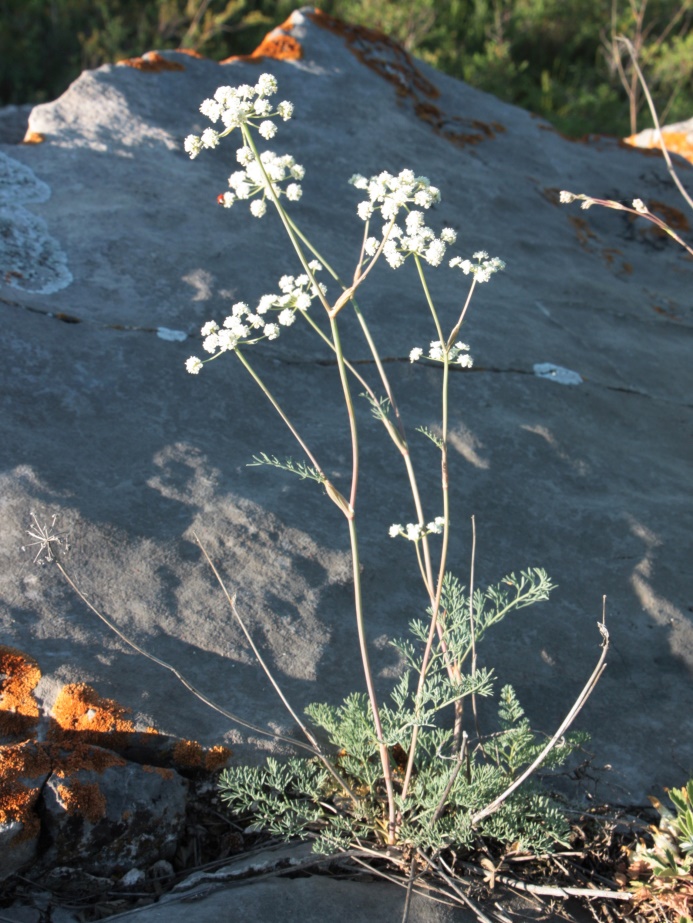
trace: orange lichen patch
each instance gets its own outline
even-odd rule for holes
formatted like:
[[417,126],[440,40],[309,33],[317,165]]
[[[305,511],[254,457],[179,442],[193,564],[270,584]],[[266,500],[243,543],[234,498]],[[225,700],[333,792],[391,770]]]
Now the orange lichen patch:
[[45,137],[42,133],[31,131],[27,131],[23,139],[22,144],[39,144],[45,142]]
[[40,786],[50,771],[50,760],[44,748],[30,741],[26,741],[20,744],[0,748],[0,823],[19,822],[24,826],[13,842],[20,842],[38,834],[40,824],[38,816],[34,813],[33,808],[40,794]]
[[0,735],[22,736],[37,724],[39,712],[37,703],[32,693],[42,675],[36,662],[20,651],[6,646],[0,646]]
[[222,746],[216,746],[206,750],[199,743],[189,740],[180,740],[175,746],[173,752],[173,763],[182,769],[203,769],[209,771],[214,771],[225,766],[231,754],[230,750]]
[[583,247],[587,246],[589,240],[593,240],[597,237],[590,227],[589,223],[583,218],[572,215],[570,215],[569,220],[576,232],[579,242]]
[[419,101],[414,107],[415,114],[424,121],[431,125],[435,131],[457,146],[462,147],[479,143],[494,137],[496,133],[505,131],[505,127],[498,122],[488,123],[474,119],[466,120],[457,116],[449,117],[442,112],[439,107],[428,101]]
[[617,259],[623,256],[622,252],[619,248],[609,247],[602,248],[602,255],[608,267],[621,274],[628,275],[632,274],[633,268],[631,264],[623,260]]
[[107,803],[105,796],[96,783],[81,783],[72,779],[68,785],[58,785],[57,790],[68,814],[79,814],[92,824],[96,823],[105,816]]
[[89,771],[101,773],[111,766],[126,766],[126,760],[110,750],[76,741],[70,741],[70,749],[65,749],[59,744],[48,747],[53,766],[54,773],[61,778],[65,778],[78,771]]
[[103,698],[91,687],[83,683],[66,685],[59,694],[52,712],[53,722],[50,732],[51,740],[64,740],[78,738],[81,743],[91,743],[118,749],[125,744],[129,735],[136,733],[133,723],[125,717],[130,712],[114,700]]
[[285,25],[290,24],[290,20],[266,35],[258,47],[251,54],[231,56],[219,62],[224,64],[236,61],[250,61],[271,58],[279,60],[300,60],[303,56],[303,50],[299,42],[292,36],[283,31]]
[[151,772],[156,773],[162,777],[165,780],[169,781],[173,779],[174,775],[172,769],[161,767],[147,765],[143,765],[142,770],[146,772]]
[[[687,131],[668,130],[664,128],[661,134],[664,145],[669,152],[678,154],[693,164],[693,132]],[[635,134],[624,139],[624,144],[643,150],[653,150],[661,153],[659,140],[655,136],[654,130],[646,142]]]
[[209,771],[215,771],[225,767],[233,752],[228,748],[219,745],[211,748],[206,752],[204,764],[205,769]]
[[[686,215],[680,210],[665,203],[655,200],[649,200],[647,204],[651,212],[663,219],[673,230],[684,232],[690,231],[690,225]],[[656,230],[661,234],[666,233],[657,228]]]
[[178,53],[185,54],[191,57],[202,60],[208,60],[205,56],[193,49],[185,48],[177,48],[176,51]]
[[413,96],[420,94],[429,98],[437,98],[440,94],[438,88],[422,74],[415,65],[411,56],[403,47],[382,32],[362,26],[350,24],[316,9],[306,14],[314,23],[344,38],[350,51],[365,65],[393,84],[400,95]]
[[204,751],[201,745],[194,741],[182,739],[175,746],[173,752],[173,759],[174,763],[182,768],[201,768],[204,762]]
[[177,71],[182,71],[185,69],[182,63],[170,61],[155,51],[150,51],[139,57],[135,57],[118,61],[116,65],[128,66],[141,71],[148,72]]

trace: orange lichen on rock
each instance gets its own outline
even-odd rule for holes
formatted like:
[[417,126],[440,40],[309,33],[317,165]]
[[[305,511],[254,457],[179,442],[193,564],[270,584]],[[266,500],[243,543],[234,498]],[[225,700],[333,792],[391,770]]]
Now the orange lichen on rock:
[[9,735],[18,736],[27,734],[37,723],[39,714],[38,705],[32,693],[42,675],[36,662],[20,651],[6,646],[0,646],[0,735],[5,736]]
[[20,744],[0,748],[0,824],[19,822],[24,826],[14,841],[19,842],[35,836],[38,832],[40,824],[38,816],[34,813],[33,808],[39,796],[43,782],[50,772],[50,759],[45,749],[32,741],[25,741]]
[[239,61],[258,61],[264,58],[271,58],[279,60],[300,60],[303,56],[303,50],[299,41],[285,31],[285,28],[290,28],[290,19],[287,22],[276,28],[265,36],[260,44],[252,53],[245,55],[237,55],[224,59],[219,63],[224,64]]
[[180,740],[173,749],[173,762],[182,769],[203,769],[209,771],[213,771],[224,767],[231,755],[231,750],[222,746],[216,746],[206,750],[199,743],[189,740]]
[[440,94],[436,86],[424,76],[415,65],[411,55],[398,43],[380,31],[359,25],[352,25],[316,9],[306,14],[314,23],[343,37],[349,50],[364,64],[385,79],[394,84],[400,95],[413,96],[420,94],[429,98],[437,98]]
[[[664,128],[661,133],[665,148],[672,153],[678,154],[693,164],[693,131],[683,131]],[[644,150],[651,150],[661,152],[660,143],[655,131],[650,131],[644,139],[642,134],[629,136],[623,140],[625,144]]]
[[171,61],[154,51],[149,51],[140,57],[136,57],[120,60],[116,63],[120,66],[128,66],[141,71],[148,72],[177,71],[184,71],[184,65],[178,62]]
[[225,767],[232,754],[231,749],[218,745],[208,749],[205,755],[204,768],[208,771],[215,771]]
[[79,814],[92,824],[96,823],[106,815],[106,800],[105,796],[96,783],[81,783],[73,779],[68,785],[59,785],[56,790],[68,814]]
[[90,743],[118,749],[124,745],[130,735],[136,732],[132,721],[125,717],[130,712],[114,700],[100,697],[94,689],[86,684],[67,684],[58,695],[52,712],[53,722],[50,733],[51,739],[57,741],[78,738],[81,743]]
[[[666,224],[674,230],[682,232],[686,232],[690,231],[690,225],[686,214],[679,209],[657,200],[649,200],[647,204],[651,212],[664,220]],[[655,228],[661,236],[667,233],[658,228]]]
[[180,47],[176,49],[176,53],[185,54],[191,57],[202,60],[206,60],[205,56],[193,49],[187,48],[180,48]]

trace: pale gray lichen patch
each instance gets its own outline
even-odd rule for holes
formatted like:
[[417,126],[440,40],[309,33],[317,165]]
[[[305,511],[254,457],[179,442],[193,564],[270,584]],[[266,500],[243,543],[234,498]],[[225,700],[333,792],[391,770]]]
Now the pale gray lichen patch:
[[50,187],[36,176],[30,168],[0,152],[0,281],[13,287],[29,292],[51,294],[69,285],[74,280],[67,266],[67,258],[58,241],[50,235],[45,220],[24,208],[26,204],[46,202],[51,196]]

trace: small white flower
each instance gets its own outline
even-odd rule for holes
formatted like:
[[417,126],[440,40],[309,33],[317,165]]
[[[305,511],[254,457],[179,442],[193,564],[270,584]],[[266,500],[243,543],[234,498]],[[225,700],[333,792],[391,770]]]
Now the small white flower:
[[217,350],[219,342],[218,334],[214,333],[207,336],[203,341],[203,349],[210,353],[215,353]]
[[217,337],[218,342],[217,347],[220,352],[222,352],[235,349],[239,340],[248,334],[248,329],[245,325],[240,325],[233,330],[229,330],[225,329],[220,331]]
[[459,365],[464,368],[473,368],[473,360],[471,356],[467,354],[463,354],[458,356],[456,360]]
[[480,260],[484,260],[489,258],[487,252],[482,250],[478,251],[473,254],[473,259]]
[[285,121],[289,120],[292,117],[294,108],[292,103],[288,101],[283,101],[278,104],[277,109],[277,114]]
[[433,266],[439,266],[444,256],[446,247],[442,240],[434,239],[425,251],[423,255],[428,263]]
[[246,167],[255,159],[251,148],[244,146],[236,150],[236,160],[243,166]]
[[432,341],[430,344],[429,354],[429,358],[433,360],[437,360],[442,361],[444,353],[441,341]]
[[457,238],[457,234],[455,230],[451,228],[444,228],[441,232],[440,237],[443,242],[447,244],[454,244]]
[[277,129],[276,125],[271,120],[266,120],[260,123],[258,130],[261,136],[266,140],[270,140],[276,135]]
[[638,212],[642,214],[647,214],[648,210],[642,200],[635,198],[632,203],[633,208]]
[[288,308],[283,309],[278,316],[278,323],[284,326],[289,326],[294,323],[295,317],[293,311]]
[[199,373],[203,366],[203,362],[197,357],[193,356],[186,360],[185,365],[187,371],[191,374],[199,374]]
[[205,148],[213,148],[219,145],[219,133],[212,128],[208,128],[203,131],[200,140],[202,144]]
[[261,117],[266,116],[270,114],[272,108],[270,103],[267,99],[259,98],[255,100],[253,108],[256,116]]
[[265,215],[267,208],[265,199],[254,199],[250,205],[250,209],[251,213],[254,217],[259,218]]
[[270,324],[265,325],[263,333],[270,340],[276,339],[279,335],[280,329],[278,325],[273,323],[268,323]]
[[419,360],[423,354],[423,349],[419,347],[415,347],[410,351],[409,358],[411,363]]
[[202,149],[202,144],[200,138],[191,134],[186,137],[184,143],[184,149],[189,155],[191,159],[193,159],[198,156]]
[[236,200],[235,194],[231,192],[225,192],[221,197],[221,204],[226,208],[231,208]]
[[410,540],[415,542],[419,540],[422,536],[423,528],[421,524],[408,523],[406,526],[406,537]]
[[577,198],[575,194],[564,190],[565,191],[560,191],[559,200],[561,204],[568,204],[573,202]]
[[286,191],[286,196],[289,201],[297,201],[301,198],[302,194],[302,187],[296,183],[292,183],[287,186]]
[[322,264],[318,260],[314,259],[309,262],[308,266],[313,273],[321,271],[323,268]]
[[201,335],[204,337],[208,336],[217,332],[219,328],[215,321],[208,321],[201,329]]
[[366,221],[372,216],[373,212],[373,207],[371,203],[366,201],[362,201],[357,207],[357,213],[361,220]]
[[434,521],[427,524],[426,528],[427,532],[436,534],[440,534],[443,530],[445,520],[443,516],[438,516],[440,517],[436,517]]
[[255,92],[260,96],[270,96],[277,92],[278,87],[276,78],[270,74],[266,73],[261,75],[255,87]]
[[389,537],[396,537],[400,535],[403,530],[401,524],[394,524],[389,527]]
[[200,112],[213,122],[218,121],[221,113],[221,105],[217,100],[211,99],[205,99],[200,107]]
[[276,295],[264,295],[260,298],[257,309],[257,313],[261,315],[265,314],[272,306],[276,300]]

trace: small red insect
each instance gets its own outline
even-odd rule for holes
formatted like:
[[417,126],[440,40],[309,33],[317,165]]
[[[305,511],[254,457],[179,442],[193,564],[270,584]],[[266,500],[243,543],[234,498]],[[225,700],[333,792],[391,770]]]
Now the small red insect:
[[217,203],[223,206],[224,202],[224,194],[222,193],[217,196]]

